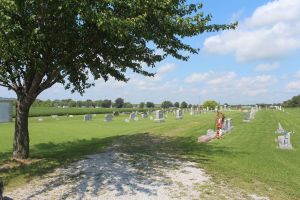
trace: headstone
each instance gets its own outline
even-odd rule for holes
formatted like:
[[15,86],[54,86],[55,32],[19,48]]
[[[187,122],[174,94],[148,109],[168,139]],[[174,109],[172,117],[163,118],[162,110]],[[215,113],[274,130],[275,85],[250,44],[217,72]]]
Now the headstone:
[[54,119],[58,117],[58,115],[53,115],[50,117],[54,118]]
[[179,120],[183,118],[183,113],[181,109],[177,109],[176,112],[176,119],[178,119]]
[[134,120],[136,116],[136,114],[135,113],[131,113],[130,116],[130,120]]
[[44,119],[40,117],[41,118],[38,118],[39,123],[40,122],[44,121]]
[[126,118],[124,121],[127,123],[130,123],[130,119]]
[[285,131],[280,123],[278,123],[278,127],[276,131],[274,132],[277,134],[283,134],[287,131]]
[[162,110],[156,110],[155,113],[155,117],[154,121],[157,122],[164,122],[165,121],[164,116],[164,114]]
[[254,119],[257,111],[259,110],[255,107],[252,107],[250,113],[250,120]]
[[250,112],[245,112],[243,118],[243,122],[250,122]]
[[113,119],[113,115],[111,114],[106,114],[104,118],[104,121],[107,122],[111,122]]
[[228,118],[229,119],[225,119],[224,124],[224,128],[223,126],[222,132],[223,134],[227,133],[231,131],[233,127],[232,124],[232,119]]
[[92,115],[91,114],[87,114],[85,115],[84,116],[84,121],[91,121],[92,119]]
[[219,111],[218,110],[218,106],[215,107],[215,112]]
[[98,115],[94,114],[91,116],[95,117]]
[[278,148],[283,149],[292,149],[292,147],[290,139],[290,132],[286,132],[284,135],[278,136]]
[[74,116],[73,115],[69,115],[69,118],[73,118]]
[[190,114],[190,115],[194,115],[195,113],[195,111],[193,107],[191,107]]
[[148,114],[146,113],[142,113],[141,115],[141,119],[142,118],[144,119],[148,117]]

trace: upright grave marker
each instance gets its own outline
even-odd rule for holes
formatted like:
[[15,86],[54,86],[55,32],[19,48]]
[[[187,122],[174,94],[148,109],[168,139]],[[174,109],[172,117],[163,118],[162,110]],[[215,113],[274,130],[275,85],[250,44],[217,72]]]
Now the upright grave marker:
[[274,132],[277,134],[284,134],[279,136],[278,137],[276,141],[278,142],[278,148],[281,149],[285,149],[290,150],[288,149],[293,149],[291,142],[291,134],[292,132],[287,131],[282,127],[280,123],[278,123],[278,129]]
[[183,118],[183,113],[181,109],[177,109],[176,112],[176,119],[178,119],[179,120]]
[[245,112],[243,118],[243,122],[250,122],[250,112]]
[[209,142],[211,140],[216,138],[218,139],[223,135],[229,132],[233,129],[232,122],[232,120],[230,119],[225,119],[225,115],[222,113],[217,112],[216,125],[216,131],[215,131],[211,129],[207,130],[207,131],[206,135],[201,135],[203,136],[198,137],[198,142],[201,143]]
[[134,120],[136,117],[136,113],[131,113],[130,116],[130,120]]
[[164,122],[165,120],[164,116],[164,112],[161,110],[156,110],[155,113],[155,117],[154,121],[157,122]]
[[278,148],[283,149],[293,149],[290,138],[291,133],[290,132],[286,132],[284,135],[278,136]]
[[92,119],[92,115],[91,114],[87,114],[85,115],[84,116],[84,121],[91,121]]
[[114,114],[106,114],[104,118],[104,121],[107,122],[111,122],[112,121],[114,116],[112,115]]
[[148,115],[146,111],[145,113],[143,113],[141,114],[141,118],[144,119],[148,117]]

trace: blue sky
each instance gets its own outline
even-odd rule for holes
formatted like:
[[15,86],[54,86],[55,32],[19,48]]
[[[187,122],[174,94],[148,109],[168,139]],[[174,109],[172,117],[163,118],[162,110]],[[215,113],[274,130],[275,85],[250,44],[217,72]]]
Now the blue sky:
[[[208,99],[214,99],[221,103],[238,104],[270,103],[281,102],[300,93],[300,66],[299,62],[300,42],[300,0],[278,0],[274,1],[260,0],[230,0],[226,1],[214,0],[203,0],[204,12],[213,14],[213,23],[228,23],[234,21],[239,21],[239,26],[237,30],[206,34],[184,40],[187,43],[202,50],[196,55],[192,55],[188,62],[179,61],[172,58],[168,58],[156,66],[157,76],[153,78],[147,78],[137,75],[130,75],[131,80],[127,84],[111,80],[106,83],[101,80],[96,81],[96,86],[90,89],[82,96],[65,91],[59,84],[39,95],[39,99],[59,99],[63,98],[84,99],[114,99],[121,96],[127,101],[135,103],[143,101],[151,101],[158,103],[164,100],[179,101],[186,101],[192,103],[200,103]],[[4,88],[0,88],[0,96],[14,97],[13,93],[9,92]],[[189,2],[200,2],[195,0]]]

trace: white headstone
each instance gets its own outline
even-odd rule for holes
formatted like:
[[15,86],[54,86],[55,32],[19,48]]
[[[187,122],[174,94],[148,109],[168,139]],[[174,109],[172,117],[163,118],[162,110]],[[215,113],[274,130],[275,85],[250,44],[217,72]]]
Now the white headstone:
[[182,119],[183,117],[183,113],[181,109],[177,109],[176,112],[176,119]]
[[111,122],[113,119],[113,115],[111,114],[106,114],[104,118],[104,121],[107,122]]
[[155,113],[155,117],[154,121],[157,122],[164,122],[165,121],[164,116],[164,114],[162,110],[156,110]]
[[133,120],[136,118],[136,113],[131,113],[130,115],[130,119]]
[[87,114],[85,115],[84,116],[84,121],[91,121],[92,119],[92,115],[91,114]]
[[293,148],[291,144],[290,137],[290,132],[286,132],[285,135],[281,136],[278,136],[278,148],[283,149],[291,149]]

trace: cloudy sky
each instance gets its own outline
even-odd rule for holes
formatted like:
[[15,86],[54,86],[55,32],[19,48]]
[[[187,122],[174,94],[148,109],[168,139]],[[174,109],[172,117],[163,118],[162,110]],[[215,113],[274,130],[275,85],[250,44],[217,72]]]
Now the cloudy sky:
[[[300,11],[300,0],[230,0],[226,1],[214,0],[203,0],[204,12],[213,14],[213,23],[226,23],[239,21],[239,26],[237,30],[206,34],[185,40],[185,42],[201,49],[198,55],[192,55],[188,62],[179,61],[172,58],[168,58],[156,67],[157,76],[153,78],[147,78],[137,75],[130,75],[130,80],[127,84],[111,80],[105,83],[101,80],[96,81],[96,86],[90,89],[82,96],[65,91],[60,85],[56,85],[39,96],[40,99],[59,99],[63,98],[84,99],[114,99],[121,96],[127,101],[135,103],[143,101],[151,101],[158,103],[164,100],[179,101],[186,101],[190,103],[200,103],[208,99],[214,99],[221,103],[239,104],[258,103],[268,103],[281,102],[294,96],[300,94]],[[14,97],[14,94],[0,87],[0,96]]]

